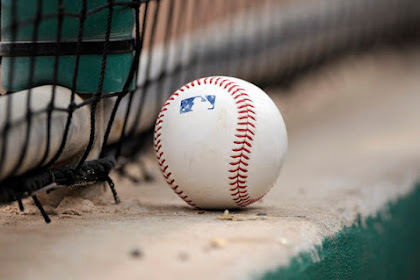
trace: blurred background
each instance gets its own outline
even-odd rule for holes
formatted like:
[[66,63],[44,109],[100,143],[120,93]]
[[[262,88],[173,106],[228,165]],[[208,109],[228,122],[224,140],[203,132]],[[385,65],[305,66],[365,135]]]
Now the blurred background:
[[[359,101],[368,98],[386,98],[390,89],[387,82],[392,84],[394,92],[408,85],[406,79],[417,73],[420,3],[415,0],[368,0],[360,1],[320,0],[302,0],[296,1],[274,0],[251,1],[243,0],[216,1],[196,0],[154,0],[146,1],[108,0],[59,0],[24,1],[1,0],[1,82],[3,94],[0,99],[0,203],[20,202],[23,198],[32,197],[43,213],[42,203],[57,205],[69,190],[66,186],[81,187],[80,192],[107,183],[113,190],[115,201],[119,200],[109,173],[113,170],[136,181],[151,179],[145,167],[140,167],[140,176],[131,176],[126,167],[133,162],[142,166],[140,156],[150,147],[154,121],[163,103],[171,93],[187,82],[200,77],[214,75],[236,76],[255,83],[267,91],[278,103],[288,124],[321,106],[332,108],[334,100],[348,100],[347,108],[357,108]],[[52,202],[42,198],[39,204],[36,194],[54,190],[58,197]]]

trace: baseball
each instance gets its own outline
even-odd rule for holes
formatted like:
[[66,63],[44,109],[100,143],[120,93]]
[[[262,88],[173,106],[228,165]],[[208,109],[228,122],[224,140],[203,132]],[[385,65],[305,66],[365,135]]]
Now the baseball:
[[264,91],[250,83],[236,78],[219,76],[202,78],[188,83],[175,92],[163,106],[155,125],[154,140],[155,151],[162,174],[169,185],[178,196],[191,206],[206,209],[233,209],[247,206],[261,199],[272,187],[279,175],[287,149],[287,133],[283,119],[277,107]]

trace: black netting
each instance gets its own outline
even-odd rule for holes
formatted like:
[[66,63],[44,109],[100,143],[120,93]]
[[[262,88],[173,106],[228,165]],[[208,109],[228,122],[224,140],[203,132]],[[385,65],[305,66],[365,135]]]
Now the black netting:
[[261,85],[271,83],[288,83],[294,77],[319,64],[344,53],[363,50],[391,42],[415,42],[419,34],[420,2],[416,0],[371,0],[341,1],[337,0],[295,1],[286,5],[282,0],[73,0],[1,0],[1,42],[0,46],[2,86],[3,94],[0,98],[0,204],[34,196],[39,191],[51,190],[65,186],[83,186],[100,181],[109,183],[118,201],[109,173],[115,168],[123,175],[125,163],[135,160],[150,142],[155,117],[169,94],[188,81],[207,75],[230,75],[250,80]]

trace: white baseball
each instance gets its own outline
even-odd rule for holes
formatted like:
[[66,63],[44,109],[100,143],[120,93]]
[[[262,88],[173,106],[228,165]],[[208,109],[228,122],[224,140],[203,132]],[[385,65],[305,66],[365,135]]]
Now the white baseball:
[[273,101],[258,87],[240,79],[228,77],[209,77],[196,80],[185,85],[174,93],[163,106],[156,123],[154,142],[157,157],[163,176],[169,185],[179,197],[192,206],[205,209],[228,209],[244,207],[261,199],[270,189],[278,177],[287,149],[287,132],[282,116]]

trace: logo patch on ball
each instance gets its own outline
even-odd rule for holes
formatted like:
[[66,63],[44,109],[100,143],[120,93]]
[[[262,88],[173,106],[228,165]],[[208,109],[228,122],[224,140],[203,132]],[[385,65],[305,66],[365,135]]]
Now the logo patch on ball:
[[204,108],[208,110],[213,110],[215,107],[215,102],[216,96],[214,95],[206,95],[204,96],[197,96],[189,98],[187,98],[181,101],[180,110],[180,114],[182,114],[194,111],[197,107],[201,108],[205,107]]

